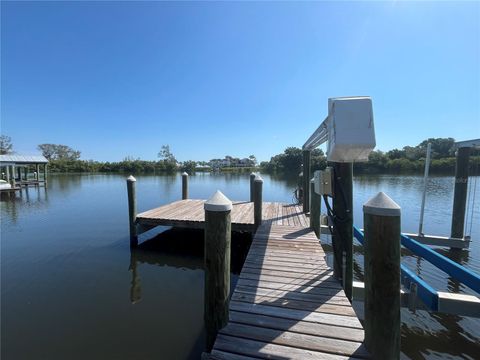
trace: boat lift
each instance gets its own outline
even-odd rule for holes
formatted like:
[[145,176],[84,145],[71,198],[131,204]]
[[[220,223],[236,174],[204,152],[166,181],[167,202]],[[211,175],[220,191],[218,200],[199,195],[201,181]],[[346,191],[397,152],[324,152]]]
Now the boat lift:
[[[368,161],[368,155],[375,146],[375,137],[371,97],[329,98],[328,107],[328,116],[308,139],[303,147],[304,212],[310,211],[310,189],[315,193],[311,196],[323,196],[328,216],[322,216],[316,234],[327,233],[332,235],[334,274],[343,281],[345,292],[350,299],[363,296],[363,283],[353,282],[353,236],[363,245],[364,239],[363,231],[353,226],[352,163],[356,161]],[[452,233],[450,238],[426,235],[422,234],[424,199],[422,203],[422,212],[418,234],[401,234],[401,245],[416,255],[424,259],[480,295],[480,275],[462,266],[433,250],[425,244],[455,248],[467,248],[470,240],[464,236],[465,207],[467,199],[468,175],[468,159],[471,148],[480,148],[480,139],[456,143],[457,157],[455,179],[454,212],[452,218]],[[429,310],[455,314],[465,316],[480,317],[480,300],[478,296],[438,291],[401,263],[401,282],[405,289],[401,291],[402,303],[411,306],[420,303]],[[327,141],[327,159],[330,166],[324,171],[316,171],[314,177],[310,180],[310,151]],[[312,209],[311,224],[315,224],[312,214],[319,215],[320,209]],[[428,166],[425,172],[425,182],[428,177]],[[330,196],[332,207],[328,202]],[[315,203],[316,208],[321,203]]]

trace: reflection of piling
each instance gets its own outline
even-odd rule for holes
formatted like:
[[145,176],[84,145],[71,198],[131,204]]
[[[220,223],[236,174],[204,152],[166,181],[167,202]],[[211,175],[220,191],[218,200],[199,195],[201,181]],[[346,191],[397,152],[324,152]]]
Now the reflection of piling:
[[314,231],[317,237],[320,238],[320,224],[321,202],[321,196],[315,192],[314,179],[311,180],[310,193],[311,202],[310,211],[310,226]]
[[130,265],[129,269],[132,273],[132,278],[130,292],[130,300],[132,304],[134,304],[138,303],[141,299],[141,283],[140,278],[137,271],[137,255],[136,251],[138,250],[131,249],[131,254]]
[[189,175],[185,172],[183,172],[182,175],[182,198],[183,200],[188,199],[188,179]]
[[250,175],[250,202],[253,202],[254,200],[254,180],[256,176],[256,174],[252,172]]
[[365,345],[375,359],[399,359],[400,348],[400,229],[401,208],[384,193],[380,193],[364,204],[364,228],[365,241],[364,245],[365,269],[365,320],[364,324],[365,332]]
[[205,249],[204,253],[205,259],[205,310],[204,314],[206,331],[206,345],[208,353],[212,348],[217,334],[220,329],[227,325],[229,316],[230,271],[231,227],[231,216],[232,202],[218,190],[204,205],[205,215]]
[[464,238],[464,227],[466,207],[468,183],[468,172],[469,158],[471,150],[470,147],[460,147],[457,151],[456,158],[455,179],[454,196],[452,216],[451,233],[451,238]]
[[260,175],[257,175],[254,180],[254,222],[255,230],[261,225],[262,221],[262,215],[263,193],[263,180]]
[[136,225],[137,206],[136,201],[136,180],[131,174],[127,179],[128,208],[129,210],[129,219],[130,241],[130,246],[134,247],[138,245],[138,239]]

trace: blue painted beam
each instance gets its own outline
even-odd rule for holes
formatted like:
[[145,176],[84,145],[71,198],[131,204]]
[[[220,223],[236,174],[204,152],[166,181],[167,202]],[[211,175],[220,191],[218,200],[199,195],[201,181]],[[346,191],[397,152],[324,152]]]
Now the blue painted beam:
[[480,293],[480,275],[464,267],[444,256],[436,252],[430,248],[404,235],[401,235],[401,241],[402,245],[417,255],[428,261],[454,278],[478,293]]

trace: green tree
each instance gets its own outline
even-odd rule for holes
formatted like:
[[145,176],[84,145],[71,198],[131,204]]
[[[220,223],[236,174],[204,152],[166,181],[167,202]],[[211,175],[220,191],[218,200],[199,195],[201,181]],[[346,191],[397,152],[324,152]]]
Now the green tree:
[[0,138],[0,154],[2,155],[11,153],[13,148],[13,145],[10,137],[5,135],[1,135]]
[[55,160],[74,161],[80,159],[80,151],[75,150],[66,145],[56,144],[41,144],[37,147],[48,160]]

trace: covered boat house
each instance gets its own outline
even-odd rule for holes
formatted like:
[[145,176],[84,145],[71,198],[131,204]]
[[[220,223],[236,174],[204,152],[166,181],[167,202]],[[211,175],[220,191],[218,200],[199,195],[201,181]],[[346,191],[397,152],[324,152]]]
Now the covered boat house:
[[1,178],[11,184],[11,190],[19,189],[23,186],[36,185],[42,184],[46,186],[47,182],[47,167],[48,161],[43,155],[29,155],[8,154],[4,155],[0,155],[0,160]]

